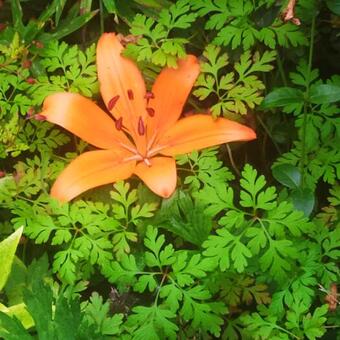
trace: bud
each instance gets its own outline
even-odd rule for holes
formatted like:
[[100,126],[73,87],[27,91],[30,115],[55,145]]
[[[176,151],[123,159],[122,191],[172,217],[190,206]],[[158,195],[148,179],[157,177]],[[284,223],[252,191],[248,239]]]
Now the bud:
[[26,82],[29,84],[35,84],[36,83],[36,79],[32,78],[34,77],[30,77],[26,79]]
[[26,60],[23,60],[21,65],[22,65],[23,68],[28,69],[31,67],[32,63],[30,60],[24,59]]

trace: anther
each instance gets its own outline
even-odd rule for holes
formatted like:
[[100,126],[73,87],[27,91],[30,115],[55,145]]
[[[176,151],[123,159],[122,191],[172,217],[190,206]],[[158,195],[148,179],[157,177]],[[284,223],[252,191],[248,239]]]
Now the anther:
[[133,100],[134,98],[134,94],[132,90],[130,89],[128,89],[127,92],[129,100]]
[[141,116],[139,117],[138,126],[138,133],[141,137],[142,136],[145,134],[145,128],[143,120]]
[[122,129],[123,123],[123,118],[121,117],[115,121],[115,126],[118,131],[120,131]]
[[121,96],[117,95],[113,97],[109,100],[109,101],[107,105],[109,111],[111,111],[113,109],[117,102],[120,97]]
[[151,107],[147,107],[146,110],[148,114],[150,117],[154,117],[155,113],[155,110],[152,108]]

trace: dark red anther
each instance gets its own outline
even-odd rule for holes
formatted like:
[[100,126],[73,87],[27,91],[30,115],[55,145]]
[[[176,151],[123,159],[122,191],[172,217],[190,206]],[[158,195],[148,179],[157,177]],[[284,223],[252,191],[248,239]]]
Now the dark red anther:
[[146,110],[148,114],[150,117],[154,117],[155,113],[155,110],[152,108],[151,107],[147,107]]
[[142,118],[140,115],[138,123],[138,133],[141,137],[142,136],[145,134],[145,126]]
[[107,105],[109,111],[111,111],[113,109],[117,102],[120,97],[121,96],[117,95],[115,96],[109,100],[108,104]]
[[130,89],[128,89],[127,92],[129,100],[133,100],[134,98],[134,94],[132,90]]
[[146,93],[144,97],[148,102],[150,99],[154,99],[155,97],[153,93],[149,91],[147,92]]
[[123,118],[121,117],[115,121],[115,126],[118,131],[120,131],[122,129],[123,125]]
[[6,30],[7,24],[3,23],[0,23],[0,31],[3,31],[5,28]]
[[35,116],[34,114],[34,119],[40,121],[45,121],[47,119],[45,115],[40,114],[36,114]]
[[5,171],[0,170],[0,178],[5,177],[6,173]]
[[31,77],[30,77],[26,79],[26,82],[29,84],[35,84],[36,83],[36,79],[35,79]]
[[22,65],[23,68],[27,69],[31,67],[32,63],[31,61],[26,59],[27,60],[23,60],[21,65]]

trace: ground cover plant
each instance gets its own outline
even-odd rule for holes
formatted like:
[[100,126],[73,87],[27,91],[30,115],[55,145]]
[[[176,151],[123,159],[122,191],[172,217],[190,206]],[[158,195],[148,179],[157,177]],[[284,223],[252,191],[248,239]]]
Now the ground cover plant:
[[340,2],[336,0],[234,0],[81,0],[25,1],[9,0],[0,3],[0,339],[34,339],[340,339],[339,275],[340,251],[340,65]]

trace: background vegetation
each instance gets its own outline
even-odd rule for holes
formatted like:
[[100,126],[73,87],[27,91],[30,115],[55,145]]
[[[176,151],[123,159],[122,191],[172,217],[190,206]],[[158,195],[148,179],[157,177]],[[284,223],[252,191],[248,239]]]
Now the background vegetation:
[[[340,71],[340,1],[299,0],[291,17],[287,8],[295,2],[268,0],[100,0],[0,1],[0,240],[0,336],[5,339],[181,339],[340,339],[340,312],[338,296],[340,245],[340,148]],[[119,32],[125,36],[125,55],[137,61],[150,85],[163,66],[175,67],[177,59],[191,53],[201,57],[201,71],[186,109],[199,112],[209,111],[215,117],[222,116],[245,123],[257,131],[258,139],[250,143],[235,143],[178,157],[179,183],[176,193],[169,199],[161,200],[150,192],[137,178],[92,190],[68,204],[60,204],[49,196],[50,187],[65,165],[88,147],[84,142],[47,122],[39,114],[43,100],[49,94],[59,91],[76,92],[99,101],[95,61],[95,44],[103,31]]]

